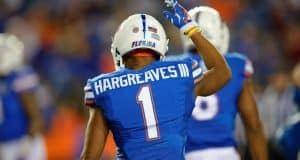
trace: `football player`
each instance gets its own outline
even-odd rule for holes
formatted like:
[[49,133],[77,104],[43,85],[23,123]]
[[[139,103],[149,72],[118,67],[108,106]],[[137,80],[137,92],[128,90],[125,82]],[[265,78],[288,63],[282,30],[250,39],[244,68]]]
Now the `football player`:
[[111,49],[116,61],[122,68],[109,74],[102,74],[94,78],[88,80],[85,90],[85,105],[89,107],[90,115],[86,131],[85,143],[81,159],[84,160],[92,160],[99,159],[103,149],[109,129],[113,132],[114,139],[118,148],[118,159],[143,160],[149,159],[176,160],[180,160],[184,159],[184,148],[186,140],[186,128],[187,120],[191,113],[194,105],[194,90],[197,95],[208,95],[213,93],[224,85],[231,77],[231,73],[224,59],[213,46],[199,33],[200,29],[196,23],[192,21],[184,8],[179,5],[177,1],[166,1],[171,11],[165,11],[164,15],[187,36],[191,38],[197,47],[201,52],[207,66],[207,72],[203,73],[198,63],[191,59],[181,61],[167,62],[158,61],[165,56],[168,46],[168,40],[162,26],[156,19],[149,15],[143,14],[136,14],[129,17],[121,24],[114,37]]
[[277,138],[279,146],[279,147],[283,153],[284,157],[288,160],[299,160],[300,158],[300,107],[300,63],[298,63],[294,69],[293,74],[293,79],[295,84],[294,95],[294,101],[295,103],[298,107],[298,112],[287,119],[287,123],[277,131]]
[[[259,117],[256,104],[252,90],[251,77],[253,73],[253,68],[250,61],[244,56],[238,53],[228,53],[229,39],[229,31],[227,25],[225,24],[217,11],[211,7],[201,6],[202,7],[197,7],[189,11],[189,14],[195,22],[199,25],[202,30],[202,34],[212,43],[225,58],[231,69],[232,73],[232,78],[228,84],[215,94],[206,97],[198,96],[195,102],[195,108],[193,109],[192,116],[189,120],[188,125],[188,137],[186,147],[186,159],[191,160],[221,160],[225,159],[236,160],[240,159],[240,157],[236,150],[237,145],[234,137],[235,133],[235,118],[238,112],[239,113],[245,127],[247,139],[250,147],[252,158],[256,160],[266,160],[267,156],[266,141],[264,136],[262,124]],[[197,59],[203,70],[207,70],[204,64],[205,60],[199,56],[198,51],[192,41],[182,36],[182,41],[184,49],[186,53],[180,58],[192,57],[193,59]]]
[[43,122],[36,98],[35,91],[38,85],[38,76],[29,67],[25,67],[23,60],[23,43],[15,36],[11,34],[3,33],[0,36],[0,160],[10,160],[23,159],[27,160],[36,159],[43,160],[45,157],[43,142],[40,135]]

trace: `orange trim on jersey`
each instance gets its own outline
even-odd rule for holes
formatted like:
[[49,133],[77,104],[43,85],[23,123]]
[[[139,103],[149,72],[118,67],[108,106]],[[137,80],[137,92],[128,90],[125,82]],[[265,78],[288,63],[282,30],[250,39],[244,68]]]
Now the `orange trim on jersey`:
[[194,80],[194,84],[198,83],[199,82],[203,79],[203,75],[198,78]]
[[130,56],[137,57],[151,57],[155,56],[151,53],[147,52],[137,52],[139,53],[134,53],[130,54]]
[[249,71],[245,71],[244,74],[244,75],[246,78],[250,78],[252,75],[253,74]]
[[197,61],[192,65],[192,69],[194,69],[198,66],[198,62]]

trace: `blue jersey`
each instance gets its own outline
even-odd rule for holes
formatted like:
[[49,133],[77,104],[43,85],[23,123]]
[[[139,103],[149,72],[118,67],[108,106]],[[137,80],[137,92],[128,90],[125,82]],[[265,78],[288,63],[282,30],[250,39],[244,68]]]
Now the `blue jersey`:
[[19,96],[19,94],[25,93],[31,91],[37,87],[38,82],[38,78],[36,74],[29,68],[23,68],[6,76],[0,77],[0,143],[6,141],[17,139],[23,136],[27,133],[28,123],[28,119],[24,110],[21,102]]
[[194,106],[194,87],[201,77],[202,73],[200,66],[192,60],[184,60],[186,61],[166,62],[154,62],[140,70],[136,71],[127,69],[123,69],[109,74],[104,74],[89,80],[85,88],[85,103],[88,105],[94,105],[102,110],[109,127],[113,134],[118,150],[118,157],[121,159],[129,159],[134,160],[139,159],[143,160],[148,159],[159,160],[157,159],[169,160],[184,159],[184,147],[186,140],[186,130],[187,120],[191,113]]
[[[284,154],[286,159],[289,160],[295,160],[298,158],[299,160],[300,152],[300,114],[299,112],[294,115],[288,118],[287,124],[283,127],[279,129],[279,131],[277,135],[278,136],[277,138],[280,148]],[[299,110],[300,108],[300,88],[296,87],[295,86],[294,93],[294,100],[298,107]]]
[[[232,78],[230,82],[224,87],[215,94],[210,96],[204,97],[197,97],[195,103],[195,107],[189,120],[188,129],[188,138],[186,147],[186,151],[189,152],[203,149],[221,147],[235,146],[236,142],[234,137],[235,123],[235,118],[238,111],[237,108],[237,102],[241,91],[243,86],[244,80],[248,77],[253,73],[253,69],[251,63],[246,57],[236,53],[225,55],[225,58],[231,69],[232,73]],[[204,70],[205,70],[205,66],[200,56],[193,54],[184,54],[179,58],[183,58],[192,57],[198,60]],[[176,59],[176,57],[171,57],[167,59],[172,60]]]
[[278,138],[279,145],[283,152],[287,160],[295,160],[299,159],[300,153],[300,113],[296,113],[298,114],[291,116],[288,120],[288,121],[287,125],[280,129],[281,133],[280,131],[279,140]]
[[299,87],[295,87],[294,92],[294,99],[293,97],[295,104],[297,105],[299,112],[300,110],[300,88]]

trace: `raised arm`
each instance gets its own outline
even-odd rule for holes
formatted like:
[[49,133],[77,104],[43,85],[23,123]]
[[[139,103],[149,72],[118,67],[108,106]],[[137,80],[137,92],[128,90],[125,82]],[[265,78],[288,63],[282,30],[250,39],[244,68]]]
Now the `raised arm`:
[[86,130],[84,147],[81,156],[81,160],[93,160],[100,159],[102,152],[104,148],[108,133],[108,128],[101,109],[89,107],[89,119]]
[[198,23],[193,22],[188,13],[176,0],[164,0],[168,7],[170,7],[174,12],[165,11],[163,13],[166,18],[171,21],[171,23],[175,25],[182,32],[187,36],[191,38],[199,52],[208,70],[204,74],[202,79],[195,89],[195,96],[206,96],[210,95],[214,93],[224,86],[231,78],[231,72],[226,62],[223,57],[211,43],[203,37],[201,33],[201,28],[196,24]]
[[199,51],[208,70],[204,73],[203,78],[200,82],[195,89],[195,95],[202,96],[206,96],[212,94],[216,92],[226,84],[231,78],[231,72],[226,62],[223,57],[209,41],[204,38],[200,32],[197,32],[190,36],[192,40]]
[[174,12],[164,11],[164,16],[169,20],[187,36],[189,36],[194,43],[196,47],[199,51],[200,55],[203,59],[208,70],[203,76],[202,80],[199,84],[195,89],[195,95],[200,96],[206,96],[214,93],[224,86],[231,78],[231,72],[226,62],[223,57],[211,43],[202,36],[201,32],[201,28],[194,22],[192,20],[185,9],[175,0],[165,0],[167,7],[171,7]]

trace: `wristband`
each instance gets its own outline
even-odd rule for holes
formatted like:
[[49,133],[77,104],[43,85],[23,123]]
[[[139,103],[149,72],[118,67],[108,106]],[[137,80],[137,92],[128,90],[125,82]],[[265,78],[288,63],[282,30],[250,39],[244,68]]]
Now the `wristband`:
[[193,22],[189,22],[191,23],[188,23],[181,28],[180,31],[185,35],[189,36],[189,37],[191,36],[196,32],[200,31],[200,28],[197,23]]

